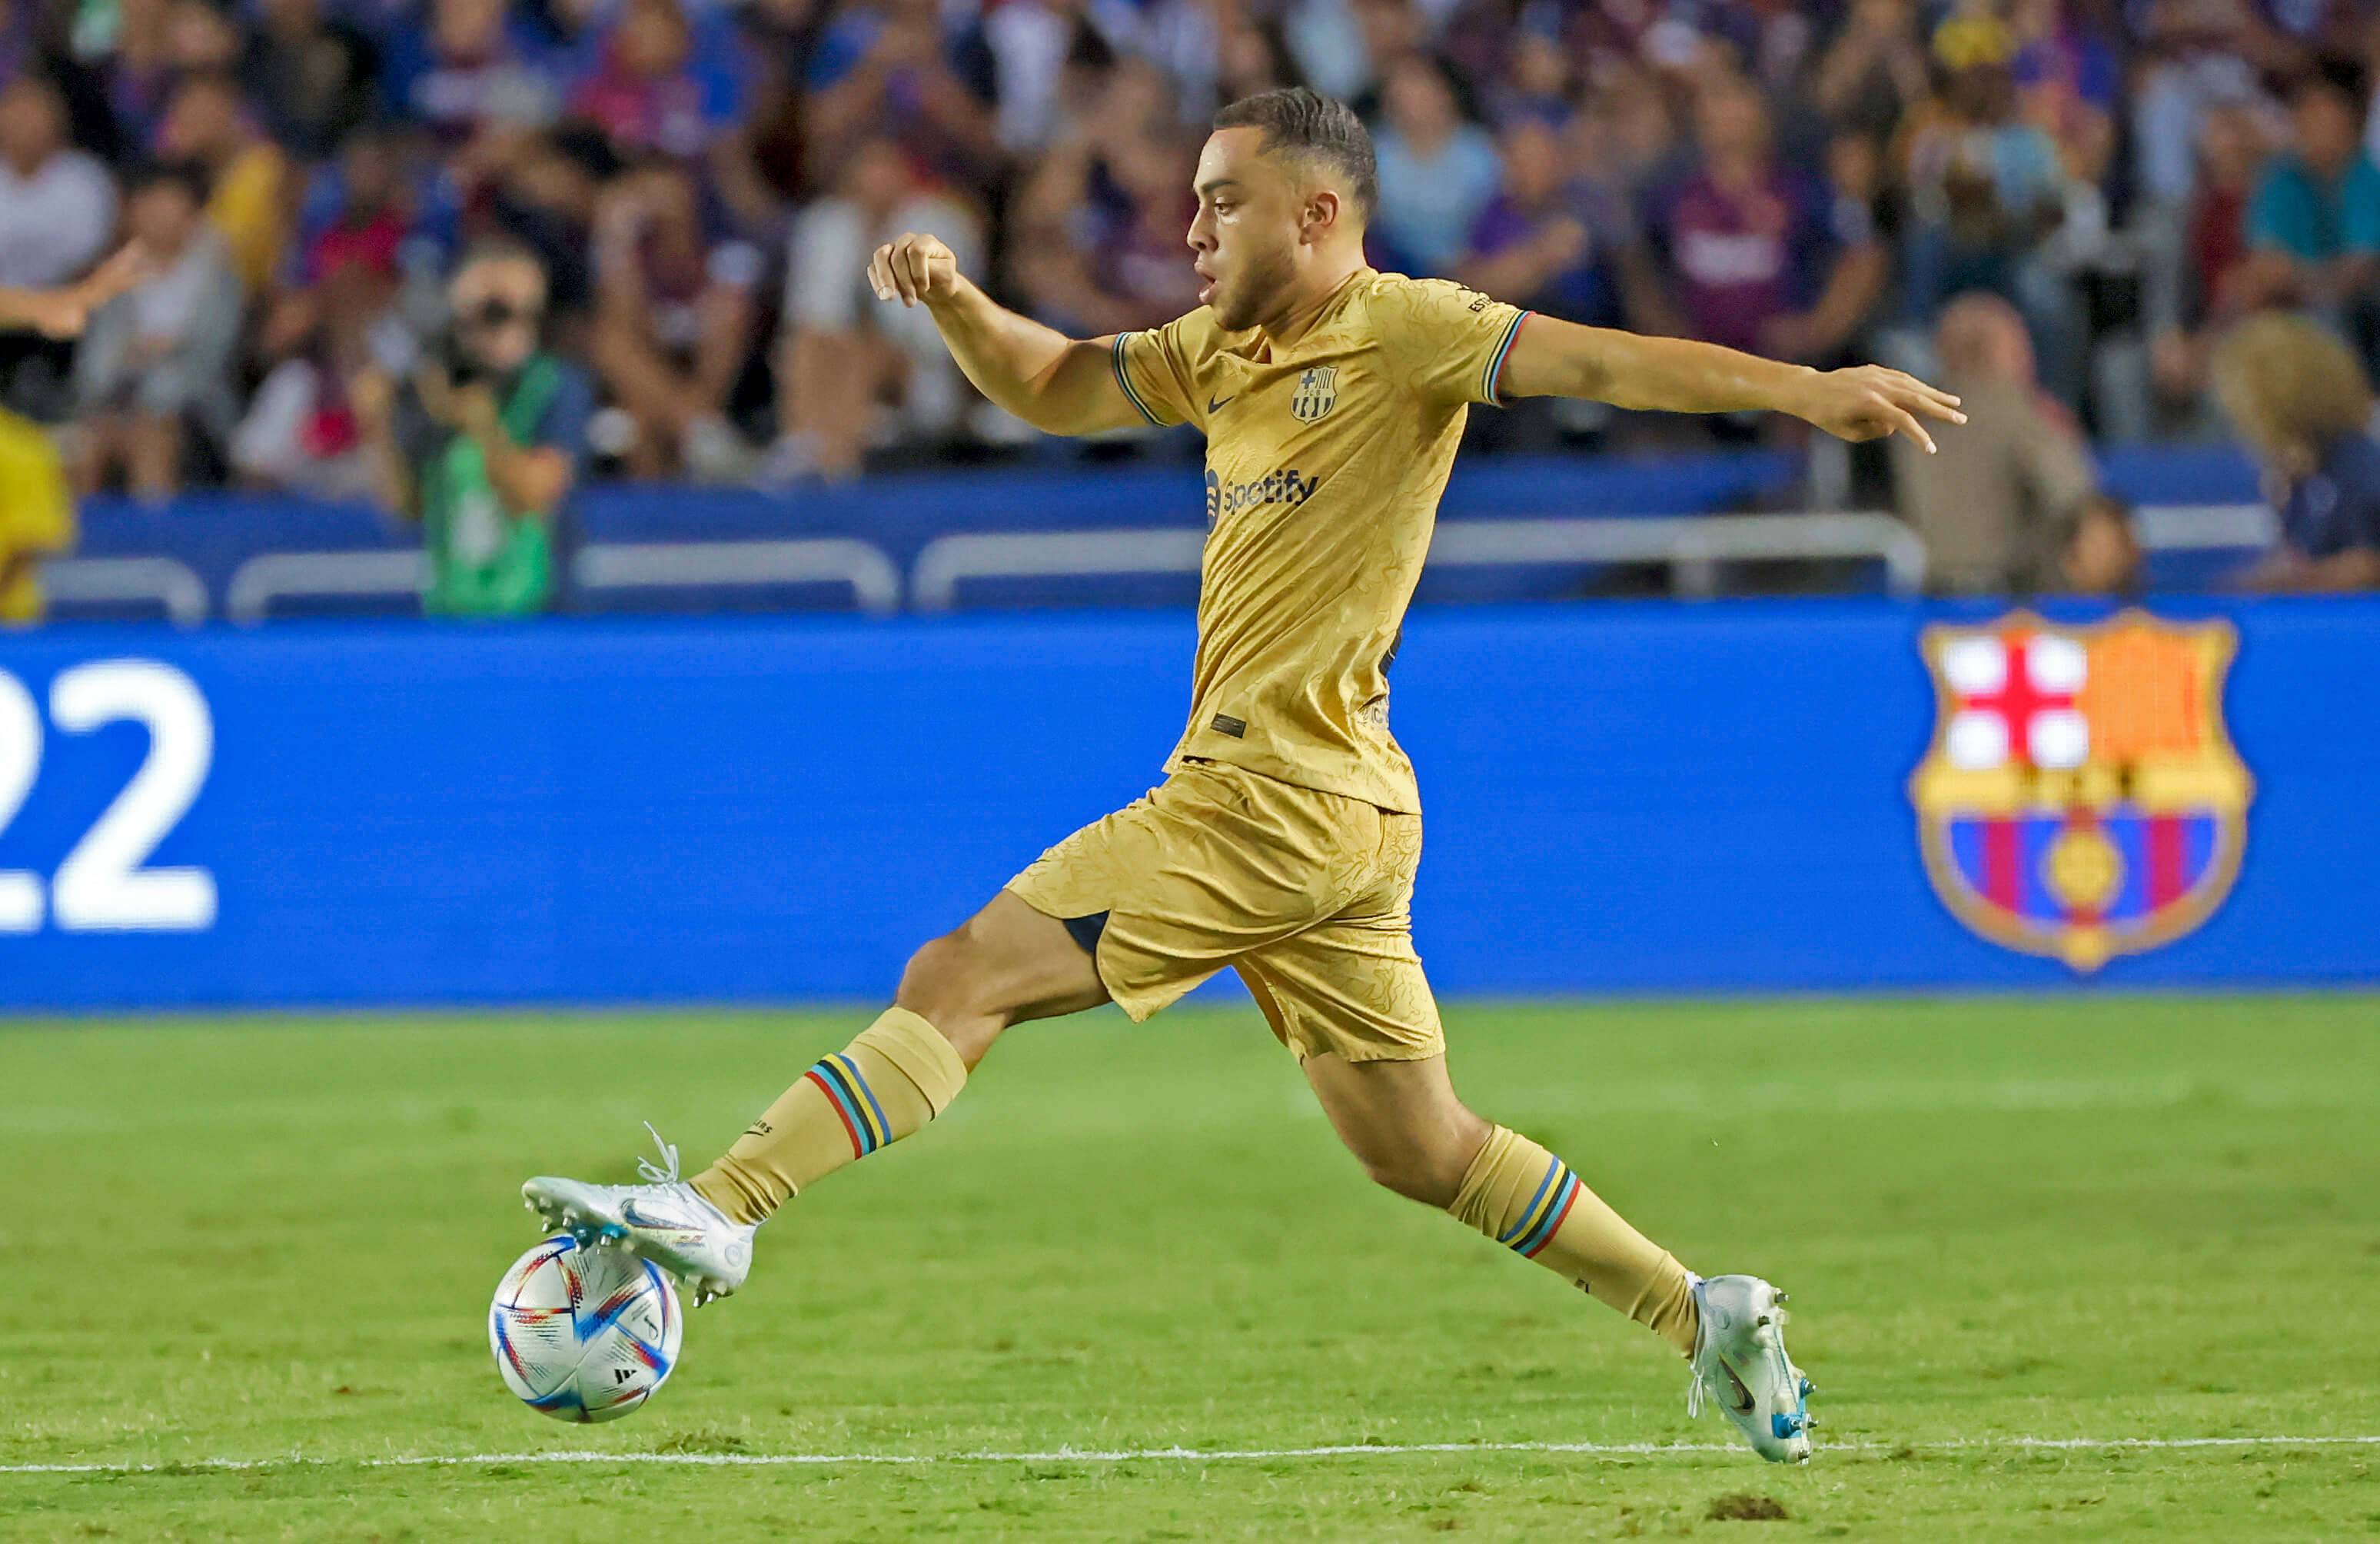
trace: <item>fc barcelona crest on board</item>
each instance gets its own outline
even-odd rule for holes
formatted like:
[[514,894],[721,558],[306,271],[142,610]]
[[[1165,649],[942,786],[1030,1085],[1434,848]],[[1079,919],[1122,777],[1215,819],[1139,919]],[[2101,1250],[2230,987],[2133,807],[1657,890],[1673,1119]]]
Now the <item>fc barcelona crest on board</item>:
[[2065,627],[2020,613],[1985,626],[1928,627],[1921,645],[1937,690],[1937,717],[1929,750],[1909,783],[1926,868],[1937,893],[1954,915],[1981,936],[2015,950],[2060,958],[2078,972],[2093,972],[2114,955],[2153,949],[2192,932],[2222,905],[2239,872],[2254,784],[2226,732],[2221,699],[2237,634],[2226,620],[2182,624],[2131,610],[2098,626]]
[[1306,369],[1302,373],[1292,399],[1291,407],[1293,417],[1302,422],[1312,423],[1329,414],[1335,406],[1336,396],[1335,382],[1336,366],[1319,366]]

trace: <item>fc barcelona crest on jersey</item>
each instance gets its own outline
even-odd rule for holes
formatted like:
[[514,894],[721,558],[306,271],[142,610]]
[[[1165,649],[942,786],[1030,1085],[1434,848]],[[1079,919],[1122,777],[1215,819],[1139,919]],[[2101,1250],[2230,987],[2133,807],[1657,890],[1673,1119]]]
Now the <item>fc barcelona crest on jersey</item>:
[[2114,955],[2153,949],[2192,931],[2224,902],[2240,869],[2253,781],[2229,741],[2222,712],[2223,687],[2237,638],[2228,622],[2171,623],[2131,610],[2099,626],[2062,627],[2022,613],[1984,626],[1932,626],[1922,642],[1939,705],[1931,747],[1910,782],[1926,868],[1937,893],[1958,918],[1985,938],[2015,950],[2061,958],[2078,972],[2094,971]]
[[1293,417],[1302,422],[1312,423],[1328,415],[1336,405],[1335,367],[1320,366],[1306,369],[1301,376],[1290,404]]

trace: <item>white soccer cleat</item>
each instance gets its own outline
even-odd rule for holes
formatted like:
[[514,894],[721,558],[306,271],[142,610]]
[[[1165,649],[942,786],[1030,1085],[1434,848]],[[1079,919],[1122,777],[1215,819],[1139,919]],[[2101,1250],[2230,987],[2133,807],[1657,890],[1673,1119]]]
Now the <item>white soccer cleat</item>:
[[677,1150],[647,1125],[665,1161],[661,1166],[640,1157],[638,1167],[646,1184],[605,1185],[551,1176],[535,1177],[523,1185],[524,1203],[552,1228],[571,1233],[586,1244],[612,1240],[679,1279],[697,1307],[736,1291],[748,1276],[756,1224],[736,1224],[679,1176]]
[[1700,1318],[1688,1400],[1689,1416],[1700,1416],[1706,1396],[1721,1409],[1756,1453],[1771,1462],[1808,1463],[1812,1450],[1807,1429],[1815,1423],[1805,1405],[1813,1387],[1788,1357],[1782,1337],[1786,1295],[1761,1278],[1735,1273],[1692,1282]]

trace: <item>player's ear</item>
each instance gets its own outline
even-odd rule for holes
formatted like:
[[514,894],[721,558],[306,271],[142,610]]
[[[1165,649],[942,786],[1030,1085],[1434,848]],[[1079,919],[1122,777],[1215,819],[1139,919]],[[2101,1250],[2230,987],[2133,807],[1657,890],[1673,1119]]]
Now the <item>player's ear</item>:
[[1328,187],[1313,188],[1307,195],[1301,225],[1301,238],[1308,244],[1318,244],[1336,230],[1344,209],[1340,194]]

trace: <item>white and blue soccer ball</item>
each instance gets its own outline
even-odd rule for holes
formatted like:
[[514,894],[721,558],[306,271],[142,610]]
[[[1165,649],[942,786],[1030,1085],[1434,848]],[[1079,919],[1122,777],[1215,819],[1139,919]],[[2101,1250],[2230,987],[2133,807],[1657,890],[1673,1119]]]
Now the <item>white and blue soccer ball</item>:
[[512,1392],[533,1409],[562,1421],[598,1422],[623,1416],[642,1405],[670,1375],[679,1356],[685,1319],[670,1280],[658,1267],[614,1245],[583,1245],[565,1232],[544,1239],[514,1262],[497,1287],[488,1321],[491,1345],[501,1376]]

